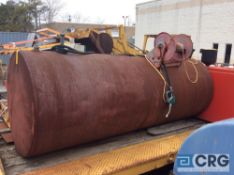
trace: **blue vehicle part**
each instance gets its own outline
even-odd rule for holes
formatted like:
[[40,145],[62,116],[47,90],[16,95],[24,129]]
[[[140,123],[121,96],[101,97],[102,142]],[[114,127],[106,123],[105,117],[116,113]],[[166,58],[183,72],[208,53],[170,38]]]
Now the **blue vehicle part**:
[[207,125],[197,130],[190,135],[183,144],[177,155],[173,171],[175,175],[234,175],[234,118],[231,119]]

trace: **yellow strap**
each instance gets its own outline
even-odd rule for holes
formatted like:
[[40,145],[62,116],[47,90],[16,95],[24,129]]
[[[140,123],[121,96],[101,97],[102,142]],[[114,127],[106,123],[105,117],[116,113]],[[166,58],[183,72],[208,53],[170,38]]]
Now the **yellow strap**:
[[1,158],[0,159],[0,175],[5,175],[5,173],[3,165]]
[[19,49],[16,49],[16,65],[18,65],[19,61],[19,53],[18,55]]

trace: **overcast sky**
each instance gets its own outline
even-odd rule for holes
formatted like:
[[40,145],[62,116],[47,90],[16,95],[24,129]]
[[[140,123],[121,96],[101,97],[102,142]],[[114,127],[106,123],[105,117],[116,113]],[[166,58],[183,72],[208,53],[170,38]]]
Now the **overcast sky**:
[[[68,16],[71,15],[72,19],[73,22],[77,22],[79,19],[83,22],[85,21],[91,23],[96,23],[94,22],[113,24],[119,24],[123,23],[123,19],[122,16],[129,16],[130,20],[131,23],[136,21],[135,20],[135,7],[137,3],[140,3],[150,1],[148,0],[62,0],[64,5],[62,9],[56,19],[58,21],[64,21],[68,20]],[[0,2],[6,3],[6,0],[0,0]]]

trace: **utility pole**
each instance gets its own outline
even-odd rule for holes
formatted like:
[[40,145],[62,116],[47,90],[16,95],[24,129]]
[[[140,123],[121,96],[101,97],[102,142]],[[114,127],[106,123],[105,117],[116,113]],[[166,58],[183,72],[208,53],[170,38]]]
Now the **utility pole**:
[[122,16],[122,17],[124,21],[124,26],[127,26],[127,21],[129,18],[129,16]]
[[68,21],[71,22],[72,21],[71,16],[70,14],[68,17]]

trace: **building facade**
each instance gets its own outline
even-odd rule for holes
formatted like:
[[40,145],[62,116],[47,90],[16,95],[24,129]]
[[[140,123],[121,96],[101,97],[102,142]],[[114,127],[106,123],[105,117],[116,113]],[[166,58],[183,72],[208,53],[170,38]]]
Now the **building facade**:
[[[234,0],[165,0],[156,0],[144,3],[137,4],[136,9],[136,45],[141,48],[143,44],[143,39],[145,34],[157,34],[161,32],[167,32],[171,34],[179,34],[183,33],[186,34],[191,35],[194,45],[195,51],[193,57],[199,59],[201,58],[200,49],[218,49],[218,58],[217,62],[222,63],[234,63]],[[153,47],[153,42],[151,41],[147,46],[149,49]]]

